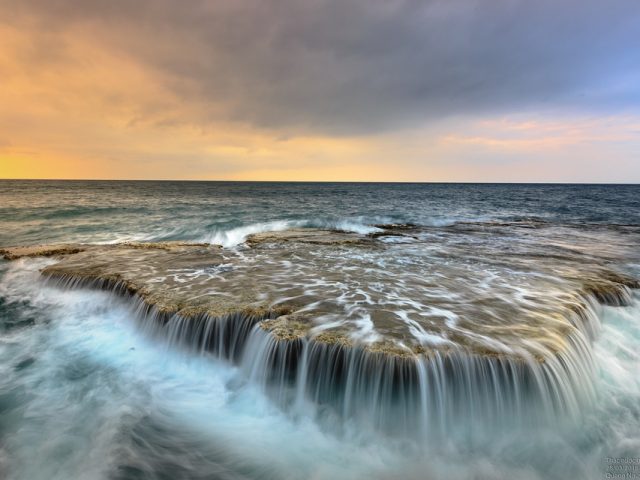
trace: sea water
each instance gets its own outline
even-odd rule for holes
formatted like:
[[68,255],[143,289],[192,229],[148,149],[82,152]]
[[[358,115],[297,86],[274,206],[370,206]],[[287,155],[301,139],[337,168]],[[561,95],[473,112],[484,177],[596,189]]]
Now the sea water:
[[[614,478],[621,473],[640,476],[633,461],[640,456],[640,297],[636,292],[627,307],[598,306],[601,327],[593,343],[595,401],[582,412],[579,420],[509,430],[487,427],[471,436],[452,431],[436,442],[388,435],[315,412],[312,408],[282,409],[241,367],[207,355],[198,355],[158,341],[139,328],[131,302],[106,292],[64,289],[43,282],[38,272],[54,259],[25,259],[0,263],[0,478],[43,479],[316,478],[515,479]],[[109,243],[134,240],[185,240],[218,243],[230,249],[240,247],[247,235],[255,232],[310,226],[343,229],[365,235],[382,223],[410,223],[436,227],[466,222],[504,222],[535,221],[579,230],[588,238],[597,238],[602,229],[640,226],[640,186],[343,184],[1,181],[0,186],[0,245],[70,242]],[[632,254],[624,268],[637,275],[639,265]]]

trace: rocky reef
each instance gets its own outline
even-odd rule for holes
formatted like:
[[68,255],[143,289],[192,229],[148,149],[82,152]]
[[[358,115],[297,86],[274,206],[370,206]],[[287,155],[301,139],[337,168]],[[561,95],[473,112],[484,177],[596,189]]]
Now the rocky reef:
[[[532,228],[528,225],[470,224],[442,228],[407,225],[379,225],[368,235],[321,229],[297,229],[251,235],[239,248],[225,249],[214,245],[184,242],[126,243],[107,245],[61,245],[3,248],[0,252],[8,261],[26,257],[52,257],[41,273],[48,283],[65,288],[99,288],[132,298],[143,329],[166,341],[233,361],[288,406],[310,399],[317,405],[329,405],[347,417],[361,417],[363,405],[368,405],[368,418],[388,430],[418,420],[432,430],[463,414],[494,421],[523,410],[578,414],[581,404],[592,396],[590,343],[599,330],[598,305],[623,306],[630,302],[632,289],[640,286],[636,278],[618,268],[613,250],[587,246],[548,234],[513,235],[514,229]],[[383,412],[396,411],[390,418]]]

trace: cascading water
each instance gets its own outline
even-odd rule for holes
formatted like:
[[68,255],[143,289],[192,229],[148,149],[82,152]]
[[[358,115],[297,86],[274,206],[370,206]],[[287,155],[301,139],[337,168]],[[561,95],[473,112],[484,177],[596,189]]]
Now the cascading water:
[[[85,289],[62,290],[38,280],[39,261],[22,260],[6,266],[0,285],[5,336],[0,349],[2,361],[2,468],[8,479],[102,478],[181,478],[312,478],[393,478],[400,474],[406,478],[564,478],[568,475],[601,479],[605,457],[623,457],[634,453],[638,422],[632,419],[640,404],[640,382],[637,377],[640,359],[634,346],[640,339],[640,298],[634,297],[630,307],[597,307],[603,328],[593,346],[596,394],[590,407],[582,412],[581,423],[567,422],[529,426],[526,431],[495,428],[486,423],[472,436],[455,430],[455,423],[440,425],[450,434],[438,442],[411,442],[363,429],[361,423],[335,418],[333,409],[321,413],[310,407],[311,391],[300,392],[299,385],[309,385],[302,374],[314,368],[302,368],[311,355],[301,352],[299,372],[286,396],[288,403],[293,397],[292,412],[286,413],[261,394],[249,378],[262,378],[257,365],[242,355],[240,369],[225,366],[212,355],[191,355],[174,345],[168,349],[139,327],[174,333],[165,340],[200,347],[184,330],[162,327],[155,316],[139,313],[140,303],[128,304],[109,294]],[[269,338],[264,331],[255,330],[244,350],[253,342]],[[442,411],[450,399],[422,394],[423,398],[432,398]],[[356,406],[356,392],[345,393],[344,405]],[[268,358],[269,353],[256,351],[253,358]],[[421,407],[431,412],[432,406],[421,402]],[[318,423],[308,414],[323,416]],[[424,380],[430,374],[416,369]],[[19,316],[8,315],[19,306]],[[360,411],[370,408],[365,402]],[[429,383],[417,381],[424,388]]]
[[[488,427],[505,430],[579,419],[582,411],[592,403],[594,396],[591,343],[600,327],[599,312],[602,308],[595,297],[585,296],[584,303],[571,315],[571,321],[577,328],[566,340],[567,346],[552,356],[537,357],[523,351],[518,355],[482,355],[460,348],[405,357],[372,352],[357,346],[329,345],[305,337],[287,341],[279,339],[261,327],[260,322],[279,316],[275,311],[265,311],[263,315],[235,313],[217,318],[205,313],[187,317],[157,310],[135,295],[124,282],[52,274],[48,279],[49,284],[65,289],[97,288],[130,298],[133,312],[142,332],[170,347],[179,347],[229,361],[239,366],[250,383],[258,385],[285,411],[318,419],[329,414],[340,419],[334,423],[347,422],[400,437],[438,440],[456,430],[466,432],[483,431]],[[616,292],[610,292],[599,300],[610,305],[628,305],[631,301],[630,289],[623,286]]]

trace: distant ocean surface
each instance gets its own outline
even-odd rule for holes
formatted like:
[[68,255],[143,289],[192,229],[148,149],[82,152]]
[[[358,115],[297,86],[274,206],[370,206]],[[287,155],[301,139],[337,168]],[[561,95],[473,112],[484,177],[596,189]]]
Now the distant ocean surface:
[[[640,278],[640,185],[447,184],[0,180],[0,247],[64,243],[109,244],[174,240],[223,245],[192,254],[198,265],[164,265],[161,250],[150,253],[137,244],[114,260],[104,245],[85,252],[84,262],[111,263],[141,274],[152,286],[169,280],[176,289],[240,299],[254,294],[266,302],[298,302],[297,315],[314,317],[310,336],[329,331],[359,354],[350,357],[333,354],[340,348],[301,341],[302,349],[287,351],[255,324],[235,361],[213,354],[182,319],[148,316],[131,298],[76,282],[47,282],[40,273],[60,260],[53,258],[0,259],[0,478],[11,480],[345,479],[548,480],[620,478],[608,475],[640,472],[640,295],[633,283]],[[306,243],[275,236],[254,247],[244,243],[253,233],[319,228],[353,243]],[[285,369],[270,371],[282,350],[288,363],[296,363],[296,378],[287,378]],[[214,335],[216,324],[202,322],[201,334]],[[389,349],[391,357],[376,356],[376,344]],[[155,270],[146,268],[145,255],[155,255]]]
[[561,224],[640,224],[640,185],[440,184],[346,183],[181,182],[163,181],[34,181],[0,180],[0,245],[33,244],[51,242],[97,242],[182,240],[201,241],[231,245],[241,242],[247,234],[298,226],[337,228],[365,233],[375,224],[396,223],[412,223],[429,226],[441,226],[461,222],[538,220]]

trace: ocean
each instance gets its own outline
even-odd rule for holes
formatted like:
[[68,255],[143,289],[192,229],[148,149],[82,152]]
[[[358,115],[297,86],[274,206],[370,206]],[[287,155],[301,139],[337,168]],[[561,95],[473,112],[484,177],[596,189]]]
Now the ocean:
[[18,255],[0,261],[0,477],[10,479],[510,479],[623,478],[609,475],[640,473],[640,185],[448,184],[0,180],[0,248],[56,244],[75,245],[68,254]]

